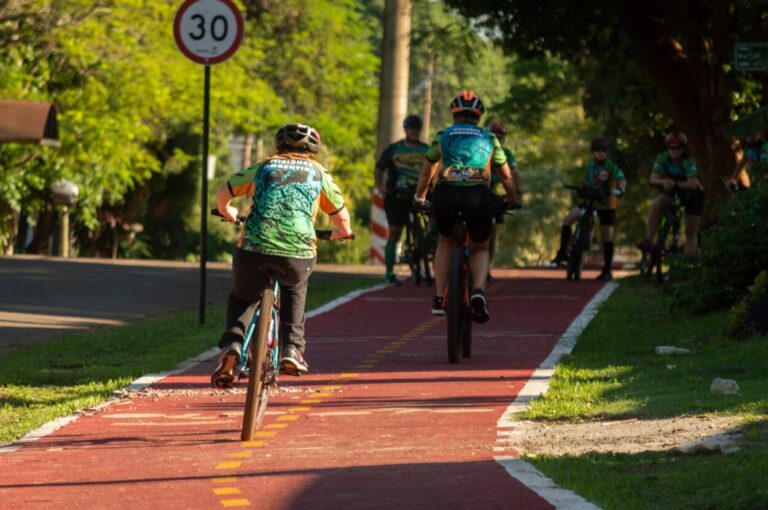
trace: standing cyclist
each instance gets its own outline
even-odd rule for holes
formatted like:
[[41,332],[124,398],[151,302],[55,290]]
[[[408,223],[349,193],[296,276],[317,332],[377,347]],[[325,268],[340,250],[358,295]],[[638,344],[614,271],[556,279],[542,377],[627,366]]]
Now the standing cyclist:
[[252,199],[252,207],[244,226],[239,244],[233,256],[233,286],[228,299],[225,330],[219,342],[221,353],[218,364],[211,378],[214,387],[232,387],[235,382],[246,328],[250,324],[267,277],[259,269],[264,263],[280,267],[278,278],[281,288],[280,305],[281,371],[294,375],[307,372],[309,367],[304,358],[304,311],[308,281],[316,260],[316,244],[314,221],[318,207],[329,214],[335,226],[330,239],[339,239],[351,236],[349,213],[345,208],[342,194],[327,170],[315,160],[321,145],[320,135],[314,128],[301,124],[286,124],[278,130],[275,137],[276,154],[257,165],[235,174],[216,191],[217,210],[228,220],[235,222],[239,210],[229,204],[234,197],[247,196]]
[[[514,180],[515,189],[519,196],[521,193],[521,180],[516,158],[512,150],[504,145],[507,132],[504,124],[500,122],[494,122],[489,127],[489,131],[497,137],[504,152]],[[496,242],[499,226],[503,223],[504,217],[504,211],[502,210],[496,215],[491,235],[489,250],[489,270],[488,281],[492,280],[490,270],[492,266],[496,248]],[[503,204],[506,200],[506,193],[498,175],[495,171],[491,173],[491,190],[495,204]]]
[[432,198],[439,234],[435,263],[436,295],[433,300],[432,313],[436,315],[444,315],[443,296],[446,291],[452,251],[456,245],[452,235],[452,213],[461,211],[465,214],[471,249],[470,269],[475,286],[470,297],[474,320],[479,323],[486,322],[490,318],[484,291],[489,265],[488,245],[492,227],[492,196],[489,188],[491,170],[498,172],[507,195],[507,201],[510,207],[520,207],[515,198],[514,181],[499,141],[493,134],[476,126],[485,109],[481,99],[471,91],[465,91],[453,99],[450,105],[455,124],[436,135],[427,154],[418,184],[414,200],[417,205],[424,205],[428,186],[436,175],[437,182]]
[[[396,248],[404,226],[407,222],[421,168],[429,145],[420,141],[420,135],[423,123],[420,117],[416,115],[409,115],[404,119],[403,126],[405,133],[405,138],[388,146],[382,153],[376,164],[375,171],[375,185],[377,190],[384,195],[384,207],[388,225],[389,234],[385,249],[386,280],[390,283],[397,285],[401,284],[394,274]],[[386,184],[384,184],[384,176],[386,172]]]
[[653,166],[650,178],[650,185],[661,188],[663,192],[654,199],[649,210],[646,238],[640,245],[641,250],[651,251],[653,244],[653,239],[664,209],[671,206],[675,195],[679,195],[681,203],[685,210],[685,254],[693,254],[697,248],[699,224],[704,202],[703,188],[698,178],[698,172],[694,159],[686,152],[687,138],[682,132],[672,132],[666,135],[665,140],[667,151],[657,157]]
[[[601,236],[603,243],[604,267],[597,279],[603,281],[609,281],[613,279],[611,268],[614,252],[613,236],[616,212],[617,199],[622,197],[626,190],[627,181],[623,172],[617,165],[607,158],[608,142],[605,138],[596,138],[591,143],[591,148],[593,159],[585,164],[585,186],[590,189],[599,190],[603,198],[595,204],[601,227]],[[560,247],[555,258],[552,262],[558,266],[568,261],[568,247],[572,233],[571,226],[578,221],[581,213],[580,207],[574,207],[564,219],[561,234]]]

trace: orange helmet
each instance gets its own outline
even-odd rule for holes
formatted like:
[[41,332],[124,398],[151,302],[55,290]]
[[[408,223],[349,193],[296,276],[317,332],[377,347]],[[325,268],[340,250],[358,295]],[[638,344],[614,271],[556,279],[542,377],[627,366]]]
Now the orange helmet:
[[452,101],[450,105],[450,109],[454,114],[459,113],[470,113],[480,117],[485,111],[484,105],[481,99],[472,91],[463,90],[461,94],[457,95]]

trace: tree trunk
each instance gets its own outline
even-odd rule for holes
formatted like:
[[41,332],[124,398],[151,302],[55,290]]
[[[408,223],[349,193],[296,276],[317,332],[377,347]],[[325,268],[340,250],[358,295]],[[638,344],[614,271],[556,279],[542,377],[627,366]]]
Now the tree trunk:
[[727,200],[729,195],[723,184],[723,179],[731,175],[738,159],[730,141],[721,134],[720,127],[730,122],[729,114],[732,106],[729,81],[723,70],[723,62],[719,61],[713,49],[714,45],[726,46],[733,43],[733,37],[729,34],[709,34],[689,26],[685,35],[687,44],[685,48],[672,32],[669,22],[663,18],[663,13],[653,13],[646,3],[633,3],[634,7],[623,11],[622,24],[627,31],[637,52],[660,96],[679,130],[687,135],[689,142],[689,151],[696,161],[701,181],[706,191],[709,205]]
[[424,84],[424,104],[422,118],[423,116],[423,137],[428,144],[431,141],[430,130],[430,121],[432,105],[432,86],[434,70],[434,53],[430,51],[426,64],[426,78]]
[[41,255],[48,255],[50,247],[50,239],[55,229],[57,214],[50,205],[46,210],[39,212],[36,226],[34,232],[34,237],[27,251],[29,253]]

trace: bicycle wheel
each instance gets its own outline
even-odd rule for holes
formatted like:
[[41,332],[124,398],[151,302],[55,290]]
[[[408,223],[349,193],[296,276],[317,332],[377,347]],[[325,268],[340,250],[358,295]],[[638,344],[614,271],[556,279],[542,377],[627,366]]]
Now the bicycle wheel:
[[583,262],[583,245],[582,234],[583,230],[581,225],[578,225],[574,234],[571,245],[569,256],[566,267],[566,276],[567,280],[580,281]]
[[412,229],[413,242],[414,248],[414,253],[416,260],[416,267],[419,277],[419,281],[423,281],[428,285],[432,285],[432,277],[430,267],[428,242],[425,231],[420,218],[414,218]]
[[264,378],[267,349],[267,341],[272,320],[272,310],[275,300],[274,291],[270,288],[266,288],[260,303],[258,322],[254,337],[251,342],[251,363],[249,369],[249,376],[241,437],[244,442],[252,440],[255,430],[259,428],[263,420],[269,396],[269,385],[265,384]]
[[459,363],[461,357],[462,345],[464,297],[467,291],[464,287],[466,282],[465,277],[465,267],[463,263],[463,249],[460,247],[455,249],[452,255],[447,293],[446,313],[448,357],[450,363]]
[[465,290],[462,301],[463,315],[460,322],[461,326],[461,337],[462,355],[465,359],[471,357],[472,345],[472,313],[469,298],[469,294],[473,286],[472,276],[468,266],[469,261],[465,259],[464,269],[465,275]]
[[654,247],[654,267],[656,274],[657,283],[664,283],[665,279],[664,264],[664,260],[667,253],[668,243],[670,237],[671,223],[664,220],[657,236],[657,241]]

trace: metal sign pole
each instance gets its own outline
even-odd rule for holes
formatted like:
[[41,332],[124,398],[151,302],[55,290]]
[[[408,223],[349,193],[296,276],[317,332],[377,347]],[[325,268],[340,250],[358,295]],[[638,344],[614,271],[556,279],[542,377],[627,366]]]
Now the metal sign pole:
[[202,193],[201,218],[200,269],[200,290],[199,313],[199,325],[205,324],[206,292],[206,272],[207,250],[207,220],[208,206],[207,202],[208,188],[208,165],[209,143],[210,87],[210,65],[204,65],[204,90],[203,123],[202,160],[201,187]]

